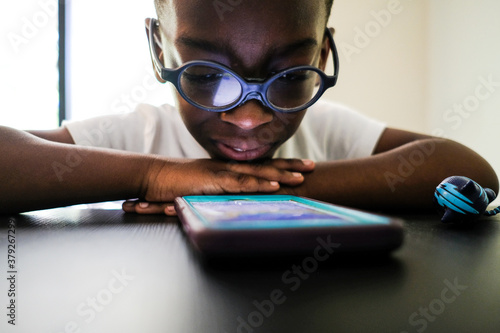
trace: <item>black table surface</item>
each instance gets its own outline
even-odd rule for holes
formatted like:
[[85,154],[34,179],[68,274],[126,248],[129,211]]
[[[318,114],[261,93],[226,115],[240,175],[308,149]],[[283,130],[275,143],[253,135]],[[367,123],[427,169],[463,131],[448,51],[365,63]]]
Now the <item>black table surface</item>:
[[[399,332],[500,332],[500,217],[481,218],[474,225],[463,227],[441,224],[437,215],[420,215],[404,216],[405,237],[403,246],[386,257],[361,256],[345,258],[332,255],[325,261],[315,263],[311,256],[213,263],[202,260],[190,246],[176,218],[161,216],[142,216],[123,213],[119,210],[79,209],[71,207],[0,217],[0,276],[1,332],[174,332]],[[15,239],[15,252],[7,252]]]

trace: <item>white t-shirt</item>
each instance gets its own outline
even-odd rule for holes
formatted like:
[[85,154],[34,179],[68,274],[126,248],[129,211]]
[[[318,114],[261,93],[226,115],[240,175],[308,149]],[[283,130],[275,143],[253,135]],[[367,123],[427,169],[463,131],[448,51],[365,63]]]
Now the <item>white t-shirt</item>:
[[[68,129],[76,144],[90,146],[116,149],[149,154],[156,154],[173,158],[209,158],[208,154],[194,139],[186,128],[177,109],[169,104],[157,107],[151,105],[141,104],[131,113],[98,117],[80,121],[65,122],[63,125]],[[317,101],[307,112],[297,132],[278,149],[274,157],[310,159],[318,162],[332,160],[352,159],[370,156],[385,128],[384,124],[360,114],[341,105],[325,101]]]

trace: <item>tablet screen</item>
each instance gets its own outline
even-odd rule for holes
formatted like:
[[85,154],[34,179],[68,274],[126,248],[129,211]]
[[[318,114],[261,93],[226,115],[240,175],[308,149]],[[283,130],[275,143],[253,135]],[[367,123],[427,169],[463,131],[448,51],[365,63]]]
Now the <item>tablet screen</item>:
[[372,224],[376,222],[373,219],[363,220],[339,211],[337,212],[312,206],[307,204],[291,200],[285,201],[277,200],[273,201],[232,200],[230,201],[221,201],[191,202],[197,213],[206,225],[212,228],[227,228],[231,229],[238,228],[288,228],[310,226],[328,226],[367,223]]

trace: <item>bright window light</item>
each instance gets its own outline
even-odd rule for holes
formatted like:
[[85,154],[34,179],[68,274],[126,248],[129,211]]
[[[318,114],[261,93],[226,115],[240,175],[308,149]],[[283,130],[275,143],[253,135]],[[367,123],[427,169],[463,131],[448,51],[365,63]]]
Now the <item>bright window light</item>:
[[58,88],[58,37],[57,0],[23,0],[4,3],[0,12],[0,70],[1,75],[0,86],[0,125],[23,129],[50,129],[58,126],[59,101]]
[[[125,4],[118,0],[94,0],[78,1],[66,0],[67,96],[66,119],[83,119],[106,114],[118,114],[132,111],[140,103],[159,105],[174,102],[172,90],[169,84],[160,84],[154,76],[149,54],[144,21],[146,17],[156,17],[153,1],[137,1]],[[0,125],[21,129],[53,129],[59,125],[58,22],[58,0],[25,0],[12,2],[0,12],[0,72],[2,76],[0,83]]]
[[71,119],[82,119],[105,114],[118,114],[130,112],[140,103],[159,105],[173,102],[170,84],[160,84],[154,76],[149,53],[145,25],[145,17],[156,17],[153,0],[129,2],[125,4],[122,0],[87,0],[85,1],[68,1],[68,39],[69,93],[67,117]]

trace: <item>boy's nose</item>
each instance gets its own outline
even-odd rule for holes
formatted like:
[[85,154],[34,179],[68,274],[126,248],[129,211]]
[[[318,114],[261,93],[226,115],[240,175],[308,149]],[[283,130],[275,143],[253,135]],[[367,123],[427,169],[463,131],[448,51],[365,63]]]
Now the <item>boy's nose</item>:
[[220,115],[222,121],[230,123],[237,126],[242,129],[246,130],[250,130],[256,128],[273,120],[273,110],[268,110],[264,107],[257,101],[250,101],[246,103],[229,111],[223,112]]

